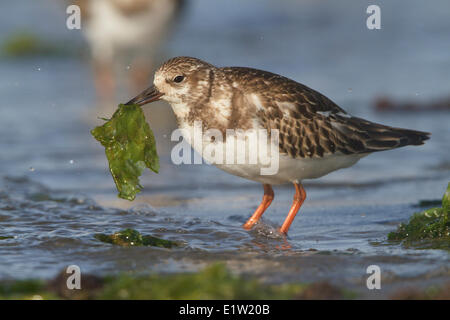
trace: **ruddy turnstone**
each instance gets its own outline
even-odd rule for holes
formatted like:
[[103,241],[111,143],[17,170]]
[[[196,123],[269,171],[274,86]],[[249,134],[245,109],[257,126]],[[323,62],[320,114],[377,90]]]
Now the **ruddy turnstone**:
[[134,89],[144,86],[150,78],[154,62],[171,26],[181,11],[185,0],[78,0],[74,3],[80,6],[82,14],[82,29],[90,46],[93,62],[94,78],[100,105],[110,107],[115,93],[115,81],[122,76],[115,76],[115,71],[125,71],[129,68],[130,82]]
[[127,103],[142,105],[161,99],[170,103],[180,128],[192,129],[195,121],[201,121],[203,128],[213,128],[223,131],[227,129],[265,129],[269,132],[275,129],[279,131],[279,169],[274,175],[262,175],[259,170],[260,165],[236,164],[231,165],[215,164],[221,169],[229,173],[263,183],[264,195],[261,203],[248,221],[244,224],[244,228],[250,229],[259,219],[275,197],[271,185],[290,182],[294,184],[295,194],[292,206],[279,231],[286,234],[306,197],[306,193],[301,183],[306,179],[315,179],[342,168],[350,167],[363,157],[373,152],[383,151],[410,145],[422,145],[429,137],[429,133],[387,126],[371,122],[351,115],[320,93],[304,85],[282,76],[265,71],[242,67],[225,67],[219,68],[201,60],[189,57],[176,57],[165,62],[155,73],[153,85]]

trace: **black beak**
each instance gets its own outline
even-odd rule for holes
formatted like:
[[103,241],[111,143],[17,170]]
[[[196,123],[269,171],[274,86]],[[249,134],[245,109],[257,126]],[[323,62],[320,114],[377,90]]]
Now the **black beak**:
[[135,104],[141,106],[156,101],[158,101],[164,94],[158,91],[155,86],[151,86],[125,104],[128,105]]

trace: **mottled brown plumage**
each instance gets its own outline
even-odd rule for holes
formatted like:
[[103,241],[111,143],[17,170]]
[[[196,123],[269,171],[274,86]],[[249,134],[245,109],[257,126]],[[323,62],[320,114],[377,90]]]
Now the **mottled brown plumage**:
[[[302,180],[318,178],[336,170],[354,165],[359,160],[370,153],[411,145],[419,145],[429,138],[429,133],[386,126],[351,116],[329,99],[315,90],[285,77],[268,72],[249,68],[235,67],[218,68],[199,59],[187,57],[177,57],[166,62],[155,73],[154,85],[129,102],[141,105],[160,99],[169,102],[177,119],[179,127],[191,133],[195,127],[195,123],[200,121],[204,129],[217,129],[225,138],[227,129],[265,129],[274,137],[277,129],[280,141],[267,143],[267,139],[261,140],[280,152],[275,156],[276,168],[269,174],[262,173],[263,163],[213,163],[219,168],[231,174],[263,183],[264,187],[264,198],[250,219],[244,224],[244,228],[249,229],[257,222],[273,200],[274,193],[270,185],[291,182],[295,185],[294,201],[286,218],[279,231],[286,234],[300,207],[306,198],[306,193],[301,184]],[[198,153],[208,157],[196,143],[193,144],[189,134],[183,133],[185,137]],[[224,143],[214,139],[212,143],[228,154]],[[270,168],[274,168],[271,161]]]
[[[160,69],[158,73],[189,74],[186,81],[190,82],[190,87],[196,87],[196,93],[185,97],[187,103],[193,106],[185,118],[178,120],[192,123],[196,118],[203,121],[205,128],[216,128],[224,132],[226,128],[237,128],[246,130],[253,126],[255,119],[265,130],[278,129],[280,134],[280,152],[288,155],[293,158],[305,158],[322,157],[336,153],[347,154],[363,154],[380,151],[411,145],[420,145],[429,138],[429,133],[386,126],[352,116],[322,94],[304,85],[282,76],[265,71],[250,68],[238,67],[217,68],[210,64],[194,58],[186,57],[178,57],[167,61]],[[226,121],[217,121],[215,114],[217,110],[210,105],[227,95],[231,95],[230,114],[226,117]],[[257,103],[252,99],[252,95],[256,95]],[[199,87],[201,81],[206,82]]]

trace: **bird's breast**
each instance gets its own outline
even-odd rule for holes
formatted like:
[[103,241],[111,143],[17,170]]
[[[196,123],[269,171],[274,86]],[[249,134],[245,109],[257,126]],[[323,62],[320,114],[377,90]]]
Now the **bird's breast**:
[[226,129],[230,127],[230,121],[232,113],[230,106],[230,102],[226,99],[221,99],[202,104],[188,103],[184,102],[174,103],[171,104],[173,110],[179,127],[182,128],[188,128],[193,127],[195,122],[201,123],[203,130],[216,129],[225,133]]

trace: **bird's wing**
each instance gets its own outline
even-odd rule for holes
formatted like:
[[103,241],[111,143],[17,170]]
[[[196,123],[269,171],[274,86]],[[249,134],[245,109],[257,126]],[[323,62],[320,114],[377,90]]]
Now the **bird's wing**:
[[361,154],[391,149],[409,145],[419,145],[429,138],[429,133],[386,126],[352,116],[329,99],[315,90],[287,78],[268,72],[246,68],[228,68],[230,73],[235,76],[234,79],[240,79],[239,83],[248,102],[254,105],[262,126],[268,130],[279,129],[280,151],[294,158],[303,158],[322,157],[336,153],[345,154]]
[[303,158],[322,157],[337,153],[344,154],[362,154],[392,149],[408,145],[422,145],[429,137],[429,133],[405,129],[391,127],[375,123],[345,114],[332,113],[326,114],[317,114],[311,117],[275,116],[273,111],[261,112],[259,116],[262,120],[263,127],[269,130],[279,129],[280,151],[294,158]]

